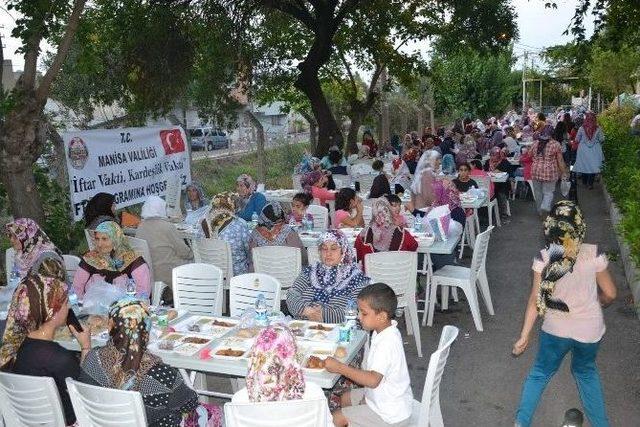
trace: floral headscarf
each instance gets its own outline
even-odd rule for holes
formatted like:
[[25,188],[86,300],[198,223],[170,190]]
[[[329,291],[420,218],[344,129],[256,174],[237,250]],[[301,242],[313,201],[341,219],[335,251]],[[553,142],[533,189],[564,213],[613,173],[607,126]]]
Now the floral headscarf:
[[372,244],[377,251],[388,251],[390,247],[394,232],[396,227],[394,221],[393,213],[389,201],[385,198],[379,198],[374,201],[372,208],[372,217],[369,226],[362,231],[361,235],[363,239],[365,239],[370,228],[373,237]]
[[280,203],[276,201],[266,204],[261,211],[258,220],[258,225],[271,229],[277,224],[283,222],[285,218],[285,214],[283,209]]
[[316,157],[311,156],[309,153],[305,153],[302,158],[300,163],[297,164],[294,169],[294,173],[300,175],[316,170],[320,167],[321,161]]
[[254,180],[250,175],[246,174],[242,174],[237,178],[236,182],[239,183],[243,184],[246,188],[248,188],[250,193],[249,195],[255,192],[257,187],[257,186]]
[[109,255],[102,254],[97,249],[90,251],[83,256],[83,261],[98,270],[116,272],[122,272],[125,270],[140,257],[130,246],[120,226],[116,223],[112,221],[107,221],[98,225],[95,230],[96,233],[103,233],[107,235],[113,244],[113,249]]
[[110,387],[126,390],[139,390],[140,381],[146,374],[151,367],[160,362],[160,359],[146,351],[151,327],[151,321],[147,305],[141,301],[127,297],[112,304],[109,309],[109,318],[113,325],[109,332],[110,338],[105,346],[97,350],[103,368],[110,381]]
[[211,202],[211,209],[209,213],[208,225],[210,232],[210,237],[216,238],[219,234],[227,225],[231,223],[235,216],[236,202],[236,194],[228,192],[223,192],[214,196]]
[[295,230],[285,223],[285,214],[280,202],[269,202],[262,210],[258,219],[258,226],[252,231],[252,238],[257,242],[258,246],[277,245],[284,245],[286,239],[290,233]]
[[19,218],[5,225],[5,229],[7,233],[15,236],[20,242],[22,246],[22,250],[16,252],[15,257],[15,265],[19,272],[20,278],[24,278],[32,267],[44,252],[54,252],[59,255],[61,255],[59,251],[46,234],[38,225],[35,221],[29,218]]
[[315,170],[310,172],[305,173],[301,178],[301,185],[306,193],[310,193],[313,186],[317,182],[324,176],[323,172],[319,170]]
[[188,210],[195,210],[201,208],[205,206],[209,203],[205,195],[204,191],[202,187],[199,183],[193,181],[188,185],[186,186],[185,191],[188,191],[191,187],[197,191],[199,198],[198,197],[199,203],[199,207],[194,207],[188,197],[189,196],[185,197],[185,208]]
[[363,275],[357,263],[354,251],[345,234],[339,230],[328,230],[320,235],[318,242],[319,248],[322,244],[331,242],[336,243],[340,246],[342,255],[341,262],[336,266],[327,266],[321,260],[308,267],[311,285],[314,289],[314,300],[323,303],[328,303],[333,296],[340,295],[348,295],[356,288],[364,286],[368,284],[369,278]]
[[0,367],[12,361],[15,357],[22,343],[29,333],[37,329],[44,323],[50,320],[62,307],[67,298],[66,273],[62,258],[55,252],[51,252],[50,255],[39,261],[37,269],[32,269],[20,283],[14,292],[8,313],[6,326],[2,340],[2,346],[0,350]]
[[569,308],[564,302],[551,299],[556,282],[573,269],[575,263],[586,232],[586,226],[580,209],[573,201],[561,200],[554,205],[544,224],[544,231],[546,239],[549,261],[542,272],[542,279],[537,300],[537,309],[540,316],[544,316],[547,308],[568,312]]
[[585,118],[582,125],[588,138],[588,139],[592,139],[598,127],[597,118],[595,112],[588,112],[585,114]]
[[443,179],[441,180],[435,180],[433,184],[434,200],[432,207],[447,205],[451,211],[460,206],[460,199],[459,192],[450,179]]
[[301,367],[296,357],[297,349],[295,337],[289,328],[283,325],[270,326],[262,330],[256,339],[250,353],[249,367],[246,381],[249,400],[255,402],[293,400],[301,399],[305,390],[305,381]]

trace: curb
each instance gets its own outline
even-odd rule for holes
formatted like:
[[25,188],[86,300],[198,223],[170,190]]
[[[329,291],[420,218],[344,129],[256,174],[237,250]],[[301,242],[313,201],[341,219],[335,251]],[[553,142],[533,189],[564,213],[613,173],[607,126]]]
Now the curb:
[[611,197],[607,190],[606,185],[602,181],[602,187],[606,203],[610,216],[615,235],[619,248],[625,276],[628,286],[631,291],[633,297],[636,314],[640,319],[640,269],[633,260],[630,255],[629,247],[617,231],[617,228],[622,216],[617,206]]

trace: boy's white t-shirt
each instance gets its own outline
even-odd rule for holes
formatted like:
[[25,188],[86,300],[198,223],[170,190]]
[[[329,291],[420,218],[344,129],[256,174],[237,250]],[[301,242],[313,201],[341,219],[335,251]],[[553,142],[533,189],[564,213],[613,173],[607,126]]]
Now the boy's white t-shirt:
[[371,343],[364,369],[377,372],[384,377],[376,388],[365,388],[365,400],[367,405],[387,423],[396,423],[406,420],[411,416],[413,397],[401,334],[397,328],[395,319],[391,325],[379,333],[373,332]]

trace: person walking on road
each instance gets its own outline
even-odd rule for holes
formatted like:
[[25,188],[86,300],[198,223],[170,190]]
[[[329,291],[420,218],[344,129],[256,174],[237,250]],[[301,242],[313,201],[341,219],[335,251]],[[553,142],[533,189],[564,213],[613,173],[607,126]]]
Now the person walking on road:
[[549,125],[540,131],[536,141],[531,148],[532,158],[532,180],[535,194],[537,194],[536,201],[536,207],[542,219],[546,217],[550,210],[553,201],[556,184],[561,175],[567,175],[566,167],[562,155],[562,151],[559,142],[553,140],[551,136],[553,130]]
[[594,180],[596,175],[600,173],[604,157],[602,148],[602,144],[604,140],[604,133],[597,123],[596,115],[592,112],[587,112],[584,122],[578,131],[576,138],[578,144],[576,161],[573,168],[573,172],[581,174],[583,183],[588,189],[593,189]]
[[595,360],[605,329],[601,305],[609,305],[616,298],[616,287],[607,268],[607,255],[597,253],[597,245],[583,243],[586,227],[581,211],[573,201],[563,200],[556,203],[544,223],[544,232],[548,246],[541,251],[541,257],[533,261],[533,283],[526,310],[520,337],[514,344],[512,352],[516,356],[522,354],[528,346],[531,333],[538,315],[544,318],[539,337],[539,349],[534,363],[524,383],[519,407],[516,413],[516,427],[527,427],[531,425],[535,411],[545,387],[559,368],[566,354],[572,352],[571,370],[575,379],[583,406],[591,425],[595,427],[606,427],[610,425],[606,413],[602,386]]

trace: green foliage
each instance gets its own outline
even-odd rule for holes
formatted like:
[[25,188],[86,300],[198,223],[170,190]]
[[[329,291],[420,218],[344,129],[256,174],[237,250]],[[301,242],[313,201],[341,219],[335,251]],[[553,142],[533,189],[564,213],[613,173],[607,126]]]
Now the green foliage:
[[[225,191],[235,191],[237,177],[242,174],[254,170],[257,163],[257,154],[254,152],[236,157],[219,160],[215,159],[208,159],[192,162],[192,178],[200,182],[208,195],[213,195]],[[267,169],[266,188],[292,188],[291,177],[294,167],[300,160],[305,150],[309,149],[308,144],[298,144],[292,145],[283,143],[275,148],[265,151]]]
[[493,54],[484,54],[471,50],[465,50],[449,55],[436,54],[432,61],[432,73],[431,78],[434,90],[437,113],[450,116],[459,117],[465,114],[482,117],[488,117],[502,112],[509,107],[514,93],[519,90],[519,86],[514,86],[511,76],[511,66],[514,60],[510,52],[501,52]]
[[636,111],[633,106],[624,106],[620,108],[610,108],[599,116],[599,122],[605,134],[605,141],[603,148],[606,161],[603,174],[607,189],[619,208],[623,216],[620,226],[620,231],[631,250],[631,254],[636,263],[640,265],[640,197],[640,171],[637,166],[640,159],[640,136],[630,136],[630,129],[629,124]]
[[638,72],[640,68],[640,50],[636,47],[625,46],[618,51],[606,50],[599,47],[595,48],[592,53],[592,60],[590,68],[590,79],[593,85],[597,88],[612,96],[616,96],[625,90],[632,89],[635,82],[638,77]]

